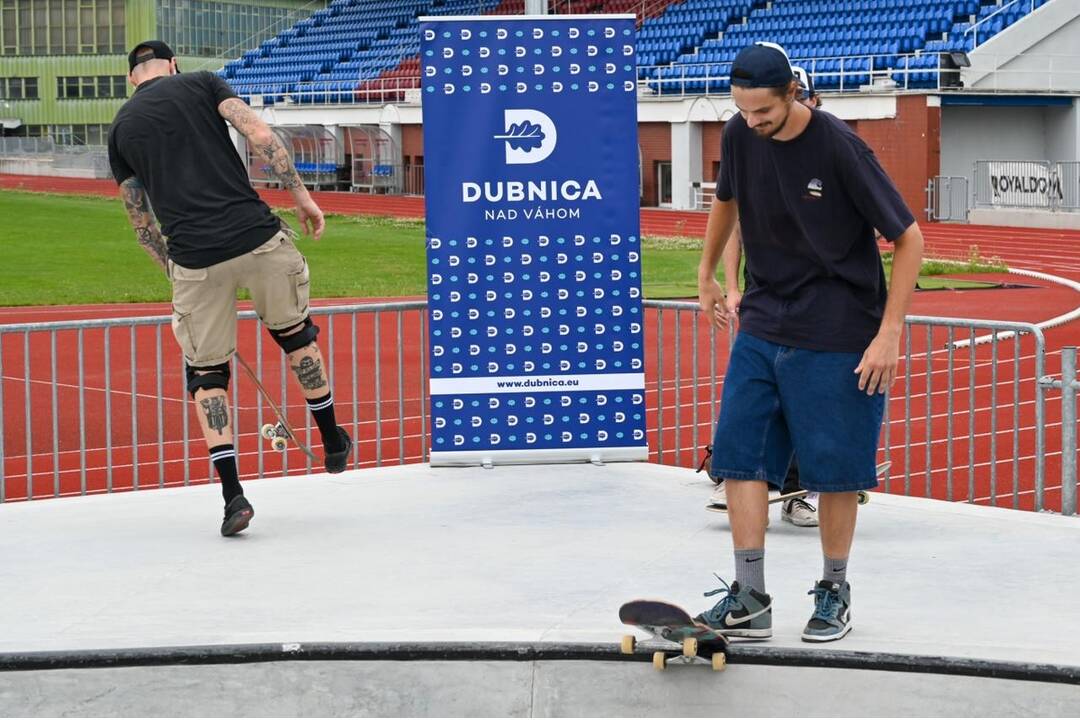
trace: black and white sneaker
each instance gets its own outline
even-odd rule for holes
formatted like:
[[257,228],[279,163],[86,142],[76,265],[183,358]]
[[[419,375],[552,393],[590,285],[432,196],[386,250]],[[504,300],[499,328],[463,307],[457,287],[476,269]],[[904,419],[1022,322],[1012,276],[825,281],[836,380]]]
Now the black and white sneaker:
[[752,588],[741,588],[738,582],[733,582],[730,586],[718,576],[724,587],[705,593],[707,597],[721,593],[725,593],[714,607],[698,615],[695,620],[710,627],[727,636],[756,639],[766,639],[772,637],[771,597]]
[[850,607],[850,584],[844,581],[843,585],[821,579],[808,594],[815,596],[815,609],[802,634],[802,640],[809,642],[827,642],[841,639],[852,630]]

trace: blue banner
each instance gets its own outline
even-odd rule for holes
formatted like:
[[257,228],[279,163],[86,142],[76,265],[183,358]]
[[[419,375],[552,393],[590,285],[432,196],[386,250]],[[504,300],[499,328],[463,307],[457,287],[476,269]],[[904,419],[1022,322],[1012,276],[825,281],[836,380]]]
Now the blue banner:
[[608,16],[421,18],[422,87],[425,169],[433,465],[646,459],[639,217],[639,168],[634,17]]

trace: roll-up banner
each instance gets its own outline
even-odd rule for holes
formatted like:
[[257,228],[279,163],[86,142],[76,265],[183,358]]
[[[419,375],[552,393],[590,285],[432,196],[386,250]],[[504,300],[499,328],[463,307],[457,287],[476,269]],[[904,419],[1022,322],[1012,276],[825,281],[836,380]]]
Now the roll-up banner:
[[454,465],[631,460],[647,460],[640,259],[635,23],[633,15],[421,17],[421,43],[428,275],[432,465]]

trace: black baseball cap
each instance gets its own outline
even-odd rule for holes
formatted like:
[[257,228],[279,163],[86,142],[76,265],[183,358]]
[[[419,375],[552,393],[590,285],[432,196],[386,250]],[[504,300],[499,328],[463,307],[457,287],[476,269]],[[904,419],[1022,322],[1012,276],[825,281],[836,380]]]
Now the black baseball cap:
[[[152,59],[157,59],[168,60],[172,59],[176,56],[171,49],[165,42],[158,40],[149,40],[140,43],[134,47],[128,55],[129,67],[129,72],[134,70],[137,65]],[[148,50],[152,51],[149,53],[145,52]]]
[[786,52],[781,46],[770,42],[758,42],[742,49],[734,60],[731,72],[731,85],[748,88],[769,88],[786,86],[795,76]]

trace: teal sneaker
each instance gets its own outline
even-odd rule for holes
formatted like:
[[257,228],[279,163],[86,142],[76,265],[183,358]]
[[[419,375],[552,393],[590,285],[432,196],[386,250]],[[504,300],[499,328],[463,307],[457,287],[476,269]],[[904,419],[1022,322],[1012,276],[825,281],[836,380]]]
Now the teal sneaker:
[[846,582],[842,585],[821,579],[808,594],[815,596],[815,609],[802,634],[802,640],[809,642],[827,642],[841,639],[852,630],[850,607],[850,584]]
[[694,620],[710,627],[727,636],[733,637],[757,639],[766,639],[772,636],[771,596],[749,588],[741,588],[736,581],[729,586],[722,578],[717,577],[724,587],[705,593],[706,598],[721,593],[725,594],[714,607],[698,615]]

